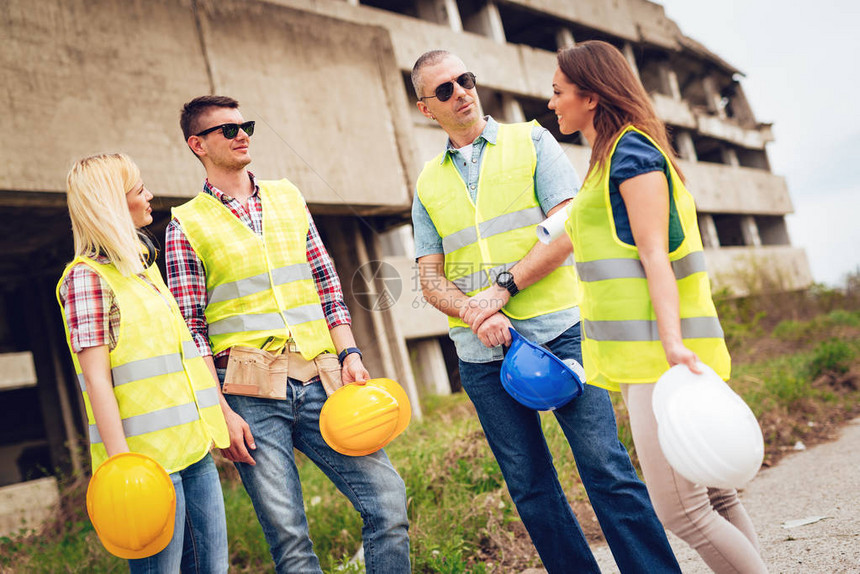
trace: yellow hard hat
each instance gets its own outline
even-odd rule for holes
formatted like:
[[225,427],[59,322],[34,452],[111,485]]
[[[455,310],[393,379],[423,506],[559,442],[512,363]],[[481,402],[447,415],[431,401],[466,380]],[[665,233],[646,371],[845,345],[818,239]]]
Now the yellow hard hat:
[[173,537],[176,506],[176,494],[171,478],[160,464],[150,457],[140,453],[128,452],[115,455],[104,461],[93,474],[87,490],[86,501],[88,515],[102,543],[109,552],[121,558],[130,559],[144,558],[156,554],[165,548]]
[[395,382],[389,379],[370,379],[364,384],[350,384],[340,388],[327,399],[320,413],[320,431],[326,443],[339,453],[352,456],[361,456],[373,453],[385,446],[407,427],[411,416],[411,407],[405,391]]

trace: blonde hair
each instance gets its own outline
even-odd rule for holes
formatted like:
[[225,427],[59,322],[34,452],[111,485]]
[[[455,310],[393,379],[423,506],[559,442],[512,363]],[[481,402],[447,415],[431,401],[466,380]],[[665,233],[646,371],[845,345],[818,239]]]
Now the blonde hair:
[[120,153],[94,155],[77,161],[67,174],[67,198],[74,240],[75,255],[89,257],[99,254],[107,256],[121,274],[127,276],[141,273],[145,270],[141,258],[140,242],[126,200],[126,193],[132,190],[140,180],[140,168],[127,156]]

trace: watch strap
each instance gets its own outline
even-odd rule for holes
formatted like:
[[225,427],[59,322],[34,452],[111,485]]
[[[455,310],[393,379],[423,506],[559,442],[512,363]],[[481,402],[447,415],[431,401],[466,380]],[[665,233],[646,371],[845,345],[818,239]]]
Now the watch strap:
[[362,357],[362,354],[359,348],[355,347],[348,347],[341,350],[338,354],[338,360],[340,365],[342,366],[347,356],[352,353],[355,353]]
[[[509,292],[512,297],[516,295],[519,291],[512,274],[509,272],[504,272],[497,275],[496,280],[496,284],[504,288]],[[499,278],[504,274],[507,278],[506,281]]]

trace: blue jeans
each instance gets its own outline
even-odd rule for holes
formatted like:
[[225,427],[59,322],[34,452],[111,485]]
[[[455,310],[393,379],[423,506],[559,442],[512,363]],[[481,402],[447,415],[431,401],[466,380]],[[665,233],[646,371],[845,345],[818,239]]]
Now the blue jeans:
[[[366,456],[355,457],[339,454],[326,444],[319,430],[319,413],[327,397],[320,381],[305,385],[295,379],[288,379],[287,400],[278,400],[225,394],[229,406],[248,422],[257,446],[251,453],[257,465],[235,464],[253,504],[267,541],[278,573],[300,574],[321,572],[320,563],[314,552],[303,504],[301,484],[294,457],[294,448],[303,453],[317,465],[349,500],[361,515],[363,522],[362,532],[366,570],[368,574],[397,574],[410,572],[408,526],[405,485],[383,450]],[[223,381],[224,371],[218,369],[219,378]]]
[[173,537],[165,549],[152,557],[129,560],[130,571],[134,574],[154,574],[180,572],[198,574],[227,573],[229,564],[227,534],[224,504],[219,476],[211,455],[207,453],[203,459],[180,471],[170,474],[176,493],[176,514]]
[[[600,573],[599,568],[561,487],[541,427],[539,414],[515,401],[500,385],[501,361],[486,363],[469,363],[460,361],[459,366],[463,386],[475,406],[489,444],[500,466],[510,494],[548,573]],[[681,572],[664,530],[654,511],[645,486],[639,479],[624,447],[618,438],[613,406],[606,390],[586,385],[583,394],[560,409],[553,411],[569,443],[581,478],[606,539],[621,573],[648,573]],[[581,361],[580,328],[578,323],[546,345],[560,358]]]

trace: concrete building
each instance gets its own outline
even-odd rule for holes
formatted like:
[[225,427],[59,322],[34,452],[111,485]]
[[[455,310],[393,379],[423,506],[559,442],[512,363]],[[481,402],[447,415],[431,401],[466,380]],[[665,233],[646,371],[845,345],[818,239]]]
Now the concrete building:
[[0,291],[0,504],[13,512],[0,520],[0,534],[38,523],[43,512],[36,500],[51,504],[57,473],[88,470],[81,401],[63,336],[53,286],[73,252],[64,194],[64,175],[73,160],[98,151],[125,151],[140,164],[147,186],[157,195],[152,230],[161,237],[171,208],[200,190],[204,171],[186,149],[178,127],[179,108],[188,99],[207,92],[236,96],[247,119],[256,119],[252,169],[260,178],[288,177],[303,190],[343,281],[358,341],[371,372],[397,379],[408,389],[419,417],[419,395],[457,388],[456,361],[443,316],[423,303],[414,270],[409,215],[414,184],[424,162],[442,149],[446,135],[417,112],[408,74],[415,59],[427,49],[444,48],[461,55],[477,76],[485,112],[505,122],[535,118],[560,138],[579,173],[584,173],[589,151],[576,137],[561,138],[547,104],[557,48],[588,39],[605,39],[622,49],[670,127],[700,213],[700,223],[714,282],[741,293],[763,279],[786,290],[805,287],[812,281],[804,252],[791,246],[783,217],[793,209],[784,179],[770,172],[765,145],[772,140],[770,126],[757,122],[743,94],[739,71],[679,31],[659,5],[642,0],[65,0],[7,0],[0,5],[0,97],[4,138],[0,142]]

